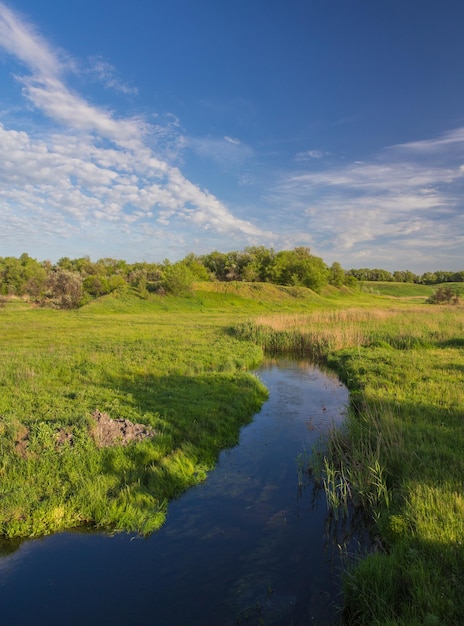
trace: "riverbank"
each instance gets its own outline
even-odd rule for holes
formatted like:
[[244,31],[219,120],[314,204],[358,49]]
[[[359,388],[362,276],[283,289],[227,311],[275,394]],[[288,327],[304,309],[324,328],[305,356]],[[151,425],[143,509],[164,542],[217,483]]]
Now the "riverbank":
[[348,568],[344,581],[345,615],[347,623],[366,624],[464,624],[464,582],[464,500],[462,494],[464,427],[464,397],[462,393],[464,378],[464,309],[457,307],[406,306],[388,309],[355,309],[302,316],[261,317],[238,327],[238,333],[273,351],[290,350],[309,353],[330,365],[351,390],[352,407],[344,428],[334,431],[320,464],[329,502],[335,507],[360,506],[368,513],[382,548]]
[[[146,534],[162,526],[169,501],[205,477],[222,449],[236,444],[240,427],[249,421],[268,395],[263,385],[247,372],[262,362],[262,349],[227,335],[217,312],[203,311],[198,302],[161,298],[146,301],[123,295],[74,311],[4,308],[1,313],[0,416],[1,511],[0,532],[7,537],[29,537],[47,534],[86,523],[109,530],[126,530]],[[129,422],[151,435],[129,445],[100,445],[95,436],[98,413],[127,426]]]
[[[204,481],[170,503],[166,524],[148,537],[140,538],[122,532],[112,536],[102,532],[69,532],[27,541],[12,555],[0,559],[0,600],[3,624],[46,626],[59,622],[71,626],[87,626],[140,624],[204,626],[212,621],[220,626],[311,624],[333,626],[338,623],[341,598],[341,559],[337,547],[327,543],[325,498],[322,491],[315,489],[303,466],[314,443],[332,424],[342,422],[348,400],[348,392],[333,373],[323,371],[307,361],[271,360],[253,372],[269,389],[269,397],[252,421],[241,429],[238,445],[221,453],[215,467]],[[80,602],[69,603],[69,589]]]

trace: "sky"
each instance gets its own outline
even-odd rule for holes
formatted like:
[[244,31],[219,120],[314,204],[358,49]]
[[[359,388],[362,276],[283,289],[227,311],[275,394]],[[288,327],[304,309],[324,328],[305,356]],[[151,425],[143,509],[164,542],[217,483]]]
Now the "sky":
[[137,0],[0,0],[0,257],[28,254],[41,261],[90,256],[92,260],[109,257],[135,262],[177,261],[190,253],[229,252],[260,245],[277,250],[306,246],[329,265],[337,260],[346,269],[364,267],[415,271],[464,270],[464,3],[459,0]]

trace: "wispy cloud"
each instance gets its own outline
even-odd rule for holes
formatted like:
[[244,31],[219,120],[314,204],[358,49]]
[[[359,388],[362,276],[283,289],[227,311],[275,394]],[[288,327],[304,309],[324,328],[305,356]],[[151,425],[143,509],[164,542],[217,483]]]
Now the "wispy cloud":
[[[23,223],[27,213],[33,228],[42,227],[45,232],[66,235],[72,230],[89,232],[99,222],[118,224],[122,232],[133,232],[134,224],[177,224],[181,228],[196,228],[245,238],[270,235],[247,221],[236,217],[212,194],[187,180],[178,169],[162,157],[174,134],[181,143],[183,135],[173,131],[174,118],[170,120],[171,128],[164,133],[161,125],[148,123],[146,119],[117,117],[113,112],[90,104],[84,97],[68,88],[65,82],[66,73],[70,66],[64,53],[54,50],[34,28],[0,2],[0,47],[22,64],[27,72],[15,78],[23,87],[23,95],[36,110],[46,115],[54,125],[42,123],[33,134],[0,123],[0,195],[2,199],[2,222]],[[112,67],[101,63],[95,65],[97,74],[113,88],[123,89],[123,83],[116,79]],[[220,140],[230,150],[223,158],[237,158],[232,155],[247,148],[226,140]],[[218,154],[218,143],[212,142],[209,153]],[[197,148],[208,152],[207,144],[198,141]]]
[[235,167],[242,164],[253,157],[254,153],[253,149],[239,140],[226,136],[221,138],[215,137],[190,137],[186,139],[187,146],[194,152],[201,157],[210,159],[226,167]]
[[437,162],[423,156],[440,148],[443,152],[450,143],[464,147],[464,134],[460,128],[434,139],[391,147],[367,161],[357,162],[314,170],[300,170],[283,176],[270,192],[269,199],[274,205],[285,201],[290,214],[295,216],[293,226],[299,237],[304,224],[308,240],[326,258],[341,258],[354,265],[364,262],[367,254],[370,259],[369,264],[375,263],[376,259],[388,267],[398,268],[398,264],[412,267],[435,266],[442,255],[448,259],[454,254],[458,265],[464,264],[463,252],[464,230],[462,221],[464,181],[464,172],[455,153],[449,151]]
[[435,138],[427,140],[423,140],[402,144],[398,146],[393,146],[393,149],[401,148],[407,150],[425,154],[448,148],[452,145],[457,145],[464,146],[464,127],[460,127],[448,131]]
[[224,136],[224,140],[232,144],[236,145],[240,145],[241,142],[238,139],[227,136]]
[[312,160],[315,159],[317,160],[322,158],[325,154],[324,152],[317,150],[309,150],[297,153],[295,157],[295,161],[299,162]]
[[116,69],[109,63],[103,59],[98,57],[92,57],[90,60],[90,66],[84,71],[96,81],[100,82],[108,89],[110,89],[125,95],[134,96],[138,94],[138,89],[125,83],[118,75]]

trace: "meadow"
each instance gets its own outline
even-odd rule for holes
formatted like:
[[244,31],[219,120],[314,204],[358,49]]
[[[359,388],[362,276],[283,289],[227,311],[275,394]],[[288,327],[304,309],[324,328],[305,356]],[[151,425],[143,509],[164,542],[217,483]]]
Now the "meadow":
[[[464,499],[463,495],[464,393],[464,307],[425,304],[429,291],[381,295],[358,290],[327,288],[319,295],[305,288],[237,283],[199,284],[191,296],[139,298],[131,289],[100,298],[75,311],[36,309],[17,299],[0,309],[1,336],[0,395],[0,532],[7,537],[31,537],[86,524],[112,531],[125,530],[147,535],[163,524],[169,500],[203,479],[214,465],[220,450],[237,443],[239,430],[259,408],[268,393],[250,371],[262,361],[264,353],[305,355],[334,369],[351,390],[351,409],[344,425],[316,450],[311,471],[325,488],[329,505],[338,515],[361,510],[375,537],[373,552],[359,560],[347,555],[344,582],[344,620],[351,624],[464,624]],[[154,436],[126,445],[99,447],[92,435],[95,411],[150,428]]]
[[[266,390],[248,371],[261,361],[262,352],[258,347],[236,340],[224,331],[217,314],[204,313],[197,299],[183,301],[158,297],[146,302],[130,294],[95,302],[77,311],[63,311],[27,308],[16,302],[1,309],[0,424],[0,531],[9,538],[35,536],[89,523],[110,530],[126,530],[146,534],[158,528],[164,521],[168,501],[205,477],[214,464],[220,449],[236,444],[240,426],[249,421],[266,397]],[[94,411],[104,412],[113,419],[123,419],[150,427],[156,435],[137,443],[99,448],[92,437]]]

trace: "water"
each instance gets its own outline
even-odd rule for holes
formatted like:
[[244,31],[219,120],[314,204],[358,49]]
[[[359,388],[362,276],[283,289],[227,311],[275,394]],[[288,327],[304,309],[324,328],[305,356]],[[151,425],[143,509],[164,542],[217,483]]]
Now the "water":
[[348,400],[348,393],[338,380],[307,363],[282,361],[261,367],[258,374],[270,391],[270,396],[251,424],[242,429],[239,446],[221,453],[217,467],[204,483],[190,490],[170,506],[165,526],[146,540],[122,534],[111,537],[105,534],[65,533],[23,543],[17,551],[0,559],[0,618],[3,625],[90,625],[225,626],[261,624],[277,626],[338,623],[336,606],[340,601],[340,564],[337,550],[328,545],[325,534],[326,506],[324,495],[313,490],[309,477],[302,475],[314,443],[332,424],[340,422]]

